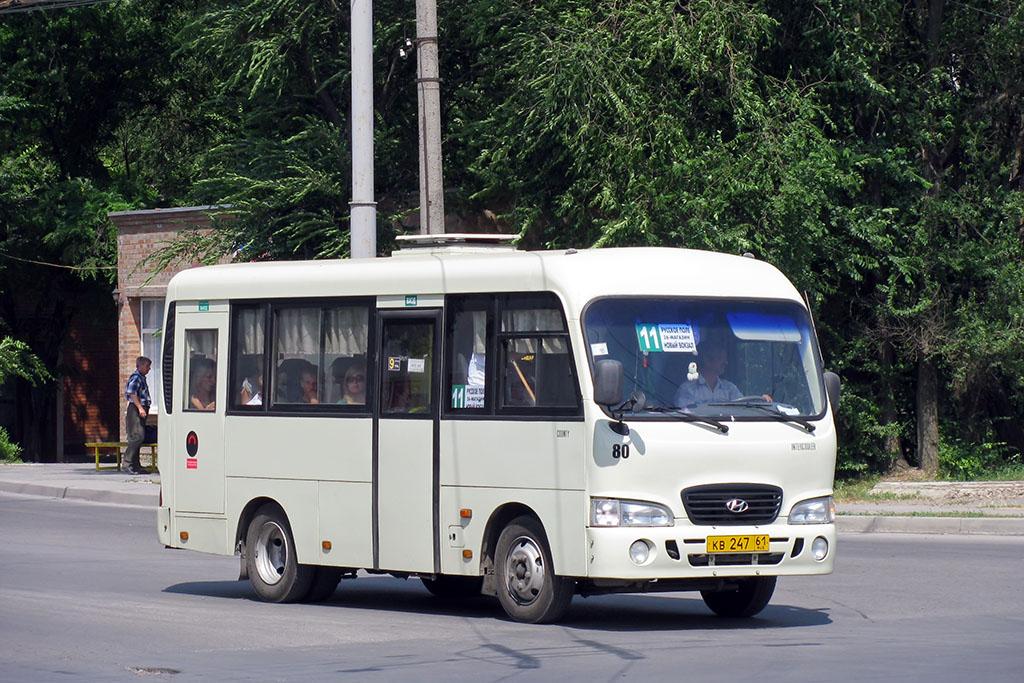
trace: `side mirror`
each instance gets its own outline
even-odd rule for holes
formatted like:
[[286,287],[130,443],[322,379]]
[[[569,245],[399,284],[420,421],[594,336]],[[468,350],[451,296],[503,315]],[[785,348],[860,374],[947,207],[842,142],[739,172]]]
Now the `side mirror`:
[[823,377],[829,401],[834,412],[838,410],[841,397],[841,381],[839,376],[833,372],[824,372]]
[[622,402],[623,386],[623,366],[620,361],[609,359],[596,361],[594,369],[594,401],[600,405],[607,406],[617,405]]

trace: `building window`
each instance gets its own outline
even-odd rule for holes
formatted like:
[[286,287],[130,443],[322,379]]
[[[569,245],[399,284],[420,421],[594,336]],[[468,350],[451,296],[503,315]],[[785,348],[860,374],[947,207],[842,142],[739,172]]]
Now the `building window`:
[[159,413],[158,405],[162,400],[162,374],[161,370],[162,362],[162,346],[163,318],[165,299],[141,299],[141,311],[140,342],[141,354],[152,361],[152,370],[147,376],[147,381],[153,401],[152,408]]

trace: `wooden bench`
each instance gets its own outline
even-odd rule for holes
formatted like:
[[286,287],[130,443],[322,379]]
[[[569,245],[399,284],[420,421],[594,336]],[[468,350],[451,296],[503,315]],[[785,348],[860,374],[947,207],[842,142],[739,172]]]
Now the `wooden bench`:
[[[96,470],[120,470],[124,451],[128,447],[128,442],[93,442],[85,444],[86,448],[91,450],[94,456]],[[140,465],[145,449],[149,449],[151,464],[149,468],[143,467],[150,473],[157,471],[157,443],[143,443],[140,448]],[[115,464],[101,464],[100,455],[115,455]]]

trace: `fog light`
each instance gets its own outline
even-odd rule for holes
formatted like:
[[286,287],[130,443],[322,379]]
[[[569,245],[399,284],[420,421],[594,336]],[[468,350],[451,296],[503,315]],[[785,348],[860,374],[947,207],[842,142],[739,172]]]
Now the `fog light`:
[[636,565],[643,565],[650,559],[651,547],[647,541],[643,540],[637,540],[631,545],[629,550],[630,558]]
[[828,556],[829,548],[828,541],[822,537],[818,537],[813,540],[811,548],[813,556],[815,560],[820,561],[824,560]]

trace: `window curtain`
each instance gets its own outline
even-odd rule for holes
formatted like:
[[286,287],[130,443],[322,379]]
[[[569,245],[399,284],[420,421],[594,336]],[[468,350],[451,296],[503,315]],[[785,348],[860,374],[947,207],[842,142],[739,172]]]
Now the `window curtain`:
[[366,308],[359,307],[327,309],[324,313],[325,335],[325,353],[329,355],[350,356],[366,354],[368,345],[368,313]]
[[278,358],[318,355],[319,351],[320,331],[320,310],[313,308],[303,309],[284,309],[277,311],[277,352]]
[[241,310],[239,316],[239,338],[240,346],[239,353],[247,355],[262,355],[264,343],[264,311],[260,309],[251,309],[249,310]]
[[187,333],[187,344],[189,351],[189,355],[200,355],[215,359],[217,354],[217,330],[189,330]]

